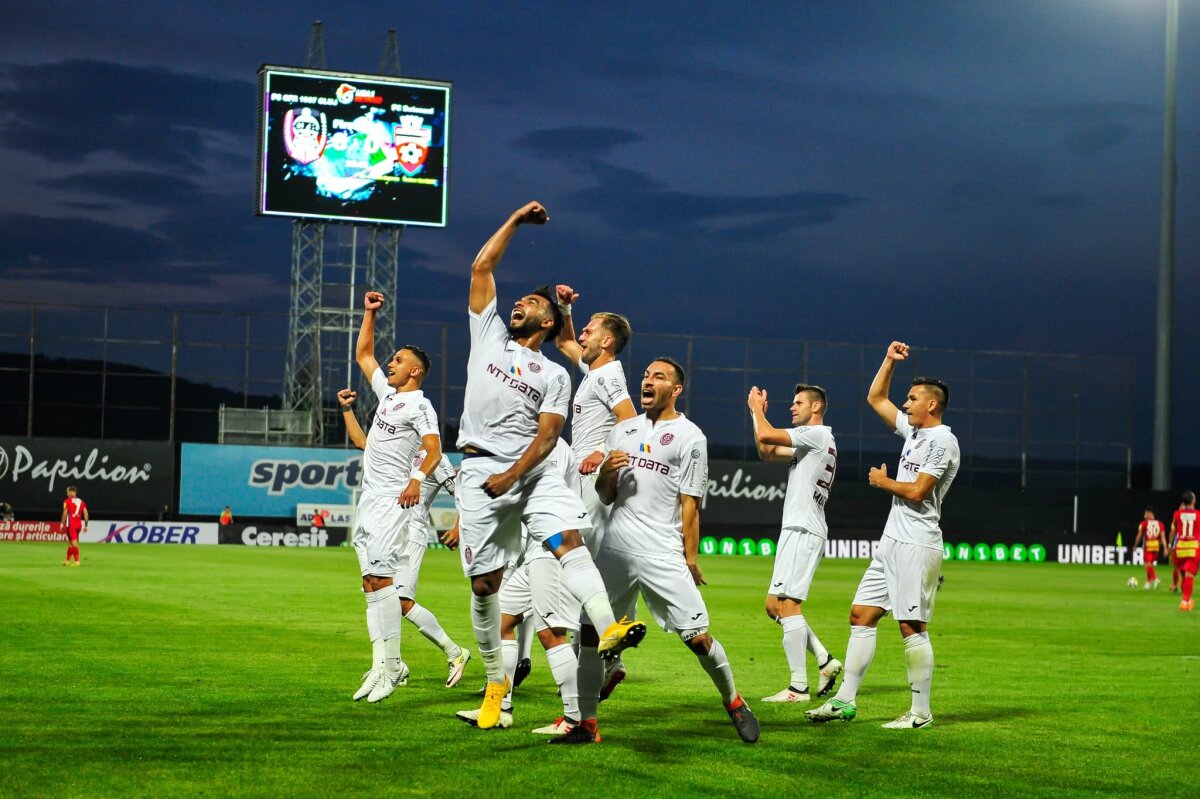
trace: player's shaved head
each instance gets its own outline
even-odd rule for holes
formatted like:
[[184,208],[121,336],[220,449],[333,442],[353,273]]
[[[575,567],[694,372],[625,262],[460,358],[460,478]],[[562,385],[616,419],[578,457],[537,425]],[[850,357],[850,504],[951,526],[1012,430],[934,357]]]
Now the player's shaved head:
[[917,377],[912,382],[912,387],[918,387],[922,389],[930,396],[937,401],[936,414],[941,415],[948,405],[950,391],[948,386],[940,379],[928,377]]

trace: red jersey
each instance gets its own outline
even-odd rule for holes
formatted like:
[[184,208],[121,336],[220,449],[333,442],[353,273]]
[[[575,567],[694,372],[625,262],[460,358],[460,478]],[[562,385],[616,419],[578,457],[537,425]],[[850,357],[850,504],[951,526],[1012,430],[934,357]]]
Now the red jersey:
[[76,497],[65,499],[63,505],[65,511],[66,511],[68,523],[73,523],[82,520],[82,516],[86,508],[86,503],[81,499]]
[[1159,520],[1144,520],[1139,526],[1139,532],[1144,536],[1144,549],[1148,552],[1159,552],[1163,535],[1163,525]]
[[1176,557],[1181,560],[1195,557],[1197,553],[1197,534],[1199,530],[1198,518],[1200,511],[1193,509],[1182,509],[1176,511],[1172,522],[1172,531],[1177,536],[1175,551]]

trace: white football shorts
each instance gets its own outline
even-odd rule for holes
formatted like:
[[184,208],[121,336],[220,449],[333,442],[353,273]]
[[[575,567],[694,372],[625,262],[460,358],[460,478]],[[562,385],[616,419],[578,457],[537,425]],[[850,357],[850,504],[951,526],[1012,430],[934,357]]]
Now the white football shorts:
[[364,492],[360,497],[356,513],[356,527],[353,538],[353,546],[359,559],[361,574],[365,576],[390,577],[396,574],[399,568],[405,542],[408,511],[399,505],[396,496],[372,494]]
[[775,555],[774,563],[768,595],[802,601],[806,600],[812,581],[825,549],[825,537],[794,528],[785,528],[781,532]]
[[940,548],[934,549],[899,541],[889,536],[884,536],[857,588],[852,604],[879,607],[891,612],[897,620],[929,622],[932,615],[943,552]]

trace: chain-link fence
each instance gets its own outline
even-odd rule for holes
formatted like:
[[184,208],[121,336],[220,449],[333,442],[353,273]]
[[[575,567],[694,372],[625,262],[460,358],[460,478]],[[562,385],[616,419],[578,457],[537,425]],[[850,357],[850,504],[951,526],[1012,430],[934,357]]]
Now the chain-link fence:
[[[0,302],[0,434],[217,442],[220,408],[280,407],[289,320],[282,314],[166,310]],[[1134,364],[1127,358],[974,350],[920,349],[898,373],[892,396],[898,400],[911,377],[922,373],[946,380],[952,392],[946,419],[960,439],[964,460],[960,481],[977,486],[1039,487],[1130,486],[1132,467]],[[897,449],[891,435],[865,404],[866,392],[882,358],[886,342],[863,344],[639,332],[621,357],[633,387],[652,357],[668,355],[683,363],[689,376],[680,406],[708,435],[711,458],[755,458],[745,398],[752,384],[769,390],[769,418],[778,426],[787,425],[793,386],[799,381],[819,383],[829,394],[827,421],[837,434],[840,468],[864,472],[867,464],[894,461]],[[461,411],[469,340],[465,318],[461,324],[397,321],[397,339],[425,347],[435,361],[423,389],[437,408],[451,443]],[[352,363],[353,342],[347,338],[347,364],[328,364],[325,429],[339,430],[334,395],[336,388],[356,380]]]

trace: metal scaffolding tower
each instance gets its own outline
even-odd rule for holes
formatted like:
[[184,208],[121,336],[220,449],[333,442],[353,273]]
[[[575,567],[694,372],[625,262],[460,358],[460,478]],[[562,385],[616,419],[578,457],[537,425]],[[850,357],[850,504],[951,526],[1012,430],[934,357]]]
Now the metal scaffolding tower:
[[[354,359],[355,344],[362,316],[362,295],[368,290],[382,291],[388,303],[376,321],[376,351],[389,354],[395,345],[395,309],[399,247],[403,226],[336,224],[298,220],[293,223],[288,352],[285,367],[284,410],[307,411],[311,420],[311,444],[321,444],[344,439],[332,398],[338,389],[352,385],[365,397],[370,391],[369,383],[358,373]],[[326,67],[323,26],[318,20],[313,26],[305,67],[322,68]],[[395,31],[390,29],[380,63],[380,74],[400,75]],[[358,404],[360,415],[367,403]]]

